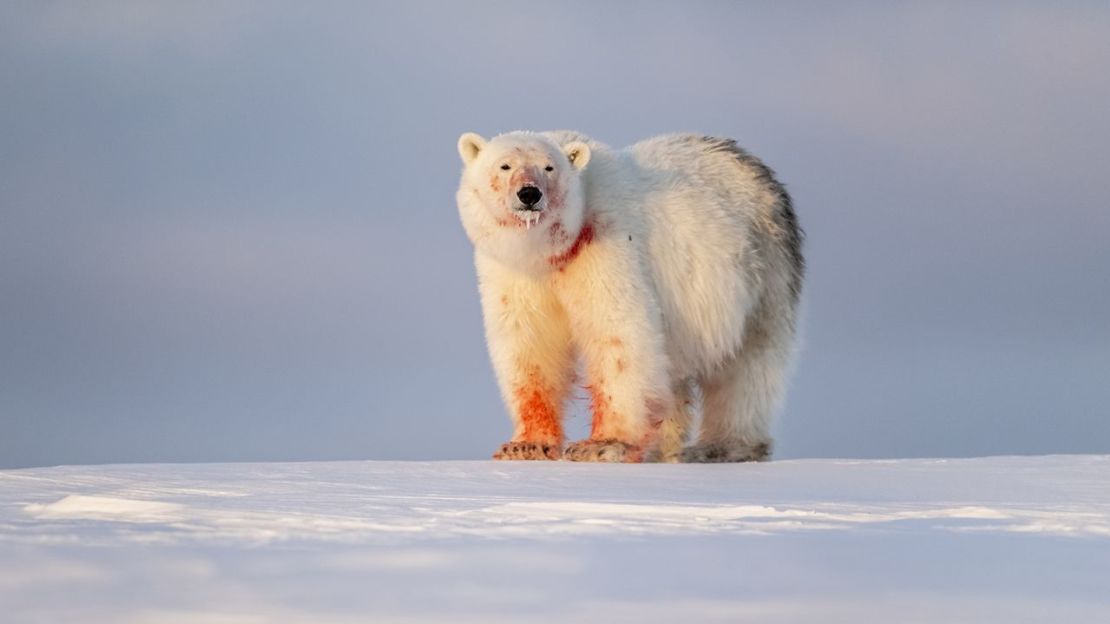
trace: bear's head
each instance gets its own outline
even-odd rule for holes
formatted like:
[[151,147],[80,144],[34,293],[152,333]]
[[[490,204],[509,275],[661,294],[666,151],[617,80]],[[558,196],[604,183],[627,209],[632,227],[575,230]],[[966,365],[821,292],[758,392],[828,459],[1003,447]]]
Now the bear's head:
[[478,250],[500,262],[523,272],[540,273],[551,270],[557,258],[573,245],[582,230],[585,212],[582,173],[592,155],[589,146],[580,140],[561,145],[546,135],[514,131],[487,141],[475,133],[464,133],[457,143],[464,166],[457,199],[461,218],[469,238]]

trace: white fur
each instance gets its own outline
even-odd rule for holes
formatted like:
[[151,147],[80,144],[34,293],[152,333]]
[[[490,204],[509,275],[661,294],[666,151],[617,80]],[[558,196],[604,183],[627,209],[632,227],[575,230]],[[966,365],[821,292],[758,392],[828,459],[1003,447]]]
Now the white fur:
[[[574,381],[575,363],[580,357],[599,412],[591,438],[566,454],[581,459],[639,460],[646,457],[677,458],[686,438],[694,396],[701,389],[704,415],[698,443],[681,454],[687,461],[730,461],[765,458],[770,444],[769,425],[780,394],[793,340],[801,255],[791,256],[787,236],[794,221],[783,221],[790,202],[758,160],[723,148],[719,141],[691,135],[660,136],[618,151],[571,132],[513,132],[487,140],[469,132],[458,140],[464,167],[457,199],[463,225],[474,244],[490,358],[515,426],[513,450],[502,457],[532,458],[520,443],[563,444],[561,430],[538,436],[525,425],[537,412],[521,398],[538,388],[559,418]],[[537,186],[543,193],[538,212],[526,212],[516,194],[522,186]]]

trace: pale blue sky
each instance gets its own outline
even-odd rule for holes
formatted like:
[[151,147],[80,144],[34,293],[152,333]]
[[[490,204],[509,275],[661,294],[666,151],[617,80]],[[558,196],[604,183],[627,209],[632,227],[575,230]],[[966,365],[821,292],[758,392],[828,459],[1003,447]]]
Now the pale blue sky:
[[[114,2],[110,3],[7,3],[0,7],[0,435],[0,467],[91,462],[486,458],[510,431],[486,358],[471,255],[452,200],[459,169],[454,143],[462,131],[574,128],[616,146],[662,132],[687,130],[734,137],[769,163],[788,186],[808,236],[804,345],[778,432],[778,456],[953,456],[1008,453],[1110,452],[1110,9],[1103,3],[902,4],[530,3],[343,5]],[[587,417],[577,414],[571,428],[583,432]]]

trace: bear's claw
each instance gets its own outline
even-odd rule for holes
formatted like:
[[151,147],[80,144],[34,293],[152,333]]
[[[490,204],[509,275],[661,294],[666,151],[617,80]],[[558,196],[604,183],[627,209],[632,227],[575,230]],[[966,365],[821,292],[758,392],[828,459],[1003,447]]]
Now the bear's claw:
[[565,450],[563,454],[564,459],[571,461],[584,462],[592,462],[633,463],[642,461],[642,451],[639,447],[627,444],[616,439],[598,440],[588,439],[572,443]]
[[560,456],[560,445],[556,443],[550,443],[519,441],[513,441],[503,444],[491,457],[496,460],[557,460]]

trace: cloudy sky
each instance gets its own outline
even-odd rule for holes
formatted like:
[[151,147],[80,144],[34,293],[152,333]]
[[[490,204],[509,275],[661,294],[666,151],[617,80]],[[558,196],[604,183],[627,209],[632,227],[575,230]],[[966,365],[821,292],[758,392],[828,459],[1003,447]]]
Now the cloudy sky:
[[[333,4],[112,2],[108,3],[5,3],[0,9],[0,439],[0,467],[92,462],[485,458],[510,432],[485,353],[470,249],[452,201],[460,167],[454,145],[461,131],[574,128],[618,147],[657,133],[687,130],[734,137],[773,166],[790,191],[808,236],[804,343],[787,403],[777,426],[778,456],[890,457],[1110,451],[1110,10],[1105,3],[869,3],[851,4],[615,3]],[[583,433],[587,419],[578,409],[570,428]]]

